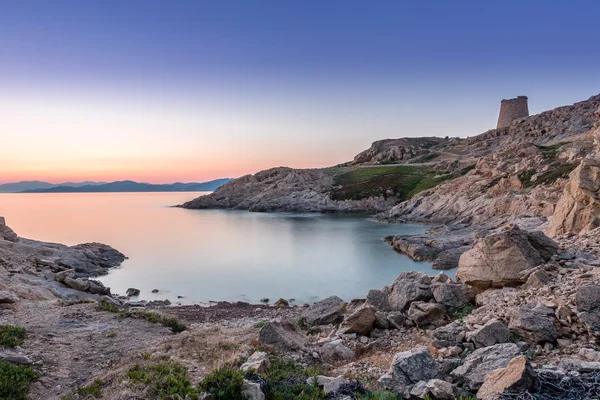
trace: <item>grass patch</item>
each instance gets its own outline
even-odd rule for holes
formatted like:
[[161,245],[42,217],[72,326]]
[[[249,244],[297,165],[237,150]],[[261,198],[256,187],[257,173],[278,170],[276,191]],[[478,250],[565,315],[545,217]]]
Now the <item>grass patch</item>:
[[385,391],[378,391],[374,392],[368,391],[364,394],[357,397],[360,400],[399,400],[402,398],[397,395],[391,392],[387,391],[383,390]]
[[14,365],[0,360],[0,399],[21,400],[25,400],[29,391],[30,384],[38,378],[31,368],[19,365]]
[[186,330],[187,326],[178,319],[177,317],[152,311],[137,311],[121,310],[113,304],[106,302],[100,302],[100,310],[115,313],[124,317],[145,319],[150,322],[162,325],[170,328],[175,333],[179,333]]
[[209,393],[212,395],[211,399],[218,400],[243,400],[247,398],[246,396],[242,394],[242,386],[244,377],[243,372],[229,368],[215,370],[212,374],[206,376],[202,381],[200,385],[201,390]]
[[565,142],[561,142],[553,145],[545,146],[538,146],[538,147],[541,151],[545,159],[551,161],[555,160],[559,152],[560,148],[566,144]]
[[313,400],[325,399],[325,395],[322,389],[316,385],[307,383],[308,378],[326,374],[326,370],[320,365],[312,365],[305,368],[292,360],[274,356],[271,359],[271,367],[269,373],[261,376],[266,382],[267,398],[275,400]]
[[265,321],[260,321],[254,324],[255,329],[256,328],[260,328],[259,329],[263,327],[265,325]]
[[198,399],[198,391],[191,383],[187,377],[187,372],[186,368],[177,363],[172,362],[158,363],[146,366],[141,366],[138,364],[129,369],[127,375],[130,381],[134,383],[152,387],[155,395],[162,400],[168,400],[176,398],[183,398]]
[[449,313],[452,319],[455,320],[463,318],[469,315],[475,308],[475,306],[471,304],[468,304],[461,308],[454,308],[449,310]]
[[92,383],[84,387],[77,389],[76,393],[81,396],[91,396],[95,398],[101,398],[102,396],[102,392],[101,388],[103,384],[103,383],[102,379],[96,378]]
[[562,164],[543,173],[534,181],[530,180],[532,176],[536,173],[536,170],[530,170],[518,176],[521,182],[525,188],[529,188],[541,185],[545,185],[554,183],[557,179],[562,178],[568,178],[569,174],[580,164],[578,163],[568,163],[566,164]]
[[0,346],[7,347],[13,347],[20,346],[24,341],[26,334],[25,328],[19,327],[12,325],[6,324],[4,325],[0,325]]
[[330,193],[330,197],[334,200],[359,200],[371,197],[382,197],[387,198],[391,196],[395,197],[402,201],[407,200],[419,192],[433,187],[443,182],[465,174],[473,167],[470,166],[454,173],[440,175],[433,169],[421,166],[393,165],[391,166],[372,166],[358,167],[348,170],[340,170],[334,177],[334,184],[339,187]]

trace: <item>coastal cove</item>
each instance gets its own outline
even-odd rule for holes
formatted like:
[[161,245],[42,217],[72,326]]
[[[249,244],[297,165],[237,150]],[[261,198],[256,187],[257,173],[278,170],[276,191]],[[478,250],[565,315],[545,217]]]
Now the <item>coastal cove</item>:
[[279,298],[294,299],[296,304],[309,303],[334,294],[348,301],[365,295],[369,290],[388,285],[403,271],[413,270],[436,274],[428,262],[416,262],[396,252],[382,240],[385,235],[421,234],[428,228],[422,225],[381,223],[372,221],[361,215],[268,213],[227,210],[191,210],[169,207],[195,198],[202,193],[90,193],[82,194],[0,194],[0,204],[3,214],[21,236],[71,245],[86,242],[107,243],[124,253],[129,259],[100,280],[118,294],[124,294],[129,286],[141,289],[140,300],[168,300],[174,303],[208,305],[210,301],[244,301],[255,303],[266,297],[273,302]]

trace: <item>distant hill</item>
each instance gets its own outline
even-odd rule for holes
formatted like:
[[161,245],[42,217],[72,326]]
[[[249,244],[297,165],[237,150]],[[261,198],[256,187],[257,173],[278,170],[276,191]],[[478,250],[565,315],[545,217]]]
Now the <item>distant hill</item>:
[[47,189],[59,186],[66,186],[77,187],[89,185],[96,185],[105,184],[105,182],[94,182],[90,181],[80,182],[66,182],[57,184],[53,184],[48,182],[40,181],[23,181],[17,182],[4,184],[0,184],[0,193],[14,193],[26,191],[30,190],[43,189]]
[[[219,179],[200,183],[196,182],[188,183],[159,184],[141,183],[129,180],[106,183],[100,183],[92,182],[68,184],[49,184],[45,182],[37,182],[31,186],[37,185],[37,187],[30,187],[25,189],[17,190],[27,186],[23,183],[0,185],[0,192],[39,193],[90,193],[113,192],[171,192],[186,191],[190,192],[195,191],[213,191],[224,184],[231,180],[230,178]],[[4,190],[3,187],[7,187],[13,190]]]

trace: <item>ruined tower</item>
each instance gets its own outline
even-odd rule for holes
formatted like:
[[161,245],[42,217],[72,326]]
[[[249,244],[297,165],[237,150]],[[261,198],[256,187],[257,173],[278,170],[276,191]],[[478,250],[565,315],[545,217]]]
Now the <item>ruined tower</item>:
[[528,100],[527,96],[518,96],[517,98],[511,99],[505,99],[501,101],[501,107],[497,125],[497,129],[509,126],[513,120],[529,116],[528,105]]

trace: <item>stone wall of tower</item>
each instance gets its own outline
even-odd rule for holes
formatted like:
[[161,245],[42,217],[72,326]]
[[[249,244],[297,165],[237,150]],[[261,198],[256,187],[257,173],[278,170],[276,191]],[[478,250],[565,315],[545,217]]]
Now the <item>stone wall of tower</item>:
[[518,96],[517,98],[511,99],[505,99],[501,101],[501,105],[500,112],[497,125],[497,129],[502,128],[509,126],[514,120],[525,117],[529,116],[528,103],[528,98],[525,96]]

